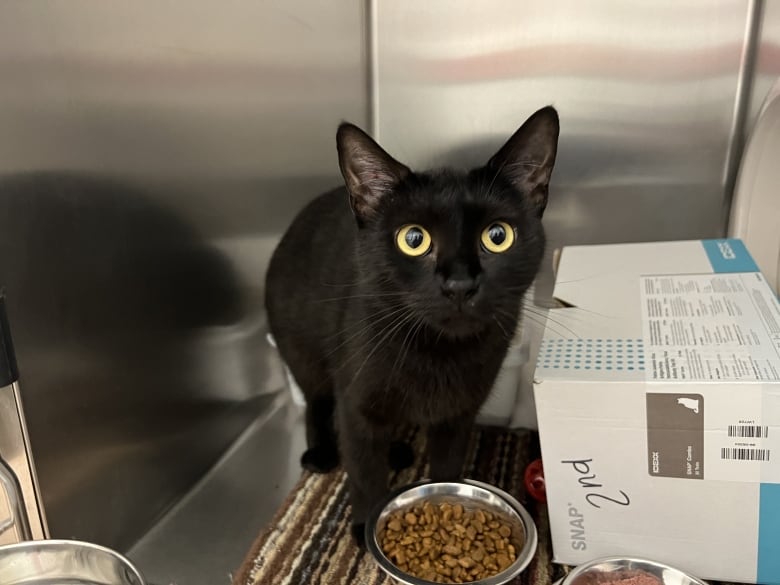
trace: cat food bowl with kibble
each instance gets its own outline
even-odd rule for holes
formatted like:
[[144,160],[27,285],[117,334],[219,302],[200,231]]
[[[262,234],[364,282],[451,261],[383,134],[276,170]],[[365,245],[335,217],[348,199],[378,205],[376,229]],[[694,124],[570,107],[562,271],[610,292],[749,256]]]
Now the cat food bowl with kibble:
[[419,482],[398,490],[373,512],[366,526],[366,546],[381,569],[398,583],[405,585],[427,585],[431,583],[470,583],[474,585],[501,585],[509,582],[528,566],[537,549],[537,531],[531,516],[520,503],[507,493],[491,485],[471,480],[459,482]]
[[594,560],[578,566],[560,581],[560,585],[706,585],[705,582],[676,568],[658,562],[640,558],[622,557],[612,557]]

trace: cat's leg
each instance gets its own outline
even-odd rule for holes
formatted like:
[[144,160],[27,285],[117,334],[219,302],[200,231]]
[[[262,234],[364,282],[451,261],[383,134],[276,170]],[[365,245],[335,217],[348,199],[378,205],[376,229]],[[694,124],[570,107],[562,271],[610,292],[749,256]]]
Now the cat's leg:
[[364,545],[364,531],[365,523],[370,512],[387,495],[389,469],[387,457],[392,437],[390,428],[367,420],[354,409],[338,404],[338,437],[344,465],[347,472],[350,502],[352,509],[352,532],[358,544]]
[[428,449],[430,473],[430,478],[434,481],[454,481],[461,478],[470,436],[474,425],[475,416],[468,415],[433,425],[428,429]]
[[303,468],[316,473],[327,473],[339,465],[339,454],[334,423],[335,397],[331,392],[320,391],[307,399],[305,419],[306,419],[306,429],[307,449],[301,457],[301,464]]
[[327,473],[339,465],[339,456],[334,419],[335,401],[333,381],[325,363],[318,358],[318,349],[291,335],[277,335],[276,340],[281,353],[292,376],[305,397],[305,420],[307,449],[302,455],[300,461],[303,468],[315,473]]

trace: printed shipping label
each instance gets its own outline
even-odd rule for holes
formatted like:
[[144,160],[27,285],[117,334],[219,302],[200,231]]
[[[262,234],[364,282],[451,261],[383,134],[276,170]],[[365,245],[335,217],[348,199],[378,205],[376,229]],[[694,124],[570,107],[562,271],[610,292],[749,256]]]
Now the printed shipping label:
[[733,274],[671,275],[651,275],[640,278],[643,332],[647,366],[645,372],[650,381],[780,381],[780,312],[776,298],[760,273],[738,273]]

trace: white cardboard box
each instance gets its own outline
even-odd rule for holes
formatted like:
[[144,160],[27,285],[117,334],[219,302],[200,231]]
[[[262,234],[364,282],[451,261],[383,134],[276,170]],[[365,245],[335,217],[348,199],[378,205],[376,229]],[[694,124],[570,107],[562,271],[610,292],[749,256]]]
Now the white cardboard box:
[[718,240],[576,247],[564,248],[553,294],[565,307],[551,310],[536,369],[534,389],[543,458],[555,561],[575,565],[598,557],[614,555],[642,556],[674,565],[706,579],[780,584],[780,304],[740,240]]

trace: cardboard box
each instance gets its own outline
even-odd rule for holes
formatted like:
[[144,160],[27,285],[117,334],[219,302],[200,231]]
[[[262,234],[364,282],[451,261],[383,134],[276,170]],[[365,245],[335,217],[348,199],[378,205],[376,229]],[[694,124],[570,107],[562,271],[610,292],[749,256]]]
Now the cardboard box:
[[604,555],[637,555],[674,565],[702,578],[780,584],[780,304],[740,240],[728,240],[571,247],[563,250],[553,294],[563,307],[551,310],[538,358],[534,390],[543,457],[555,561],[575,565]]

